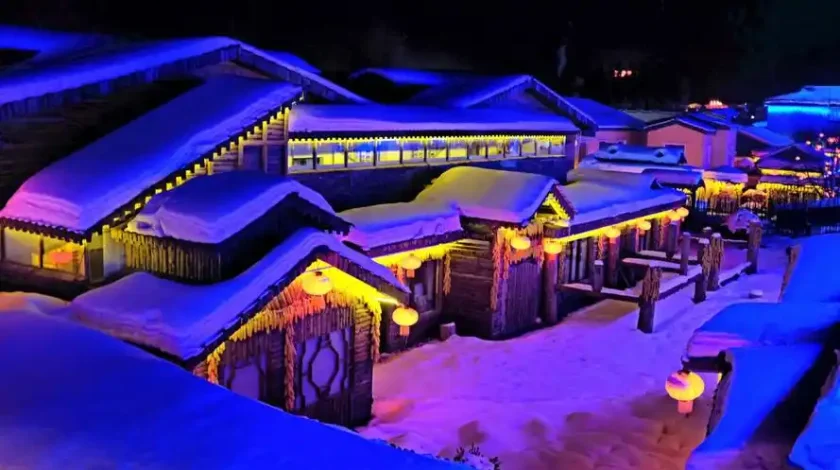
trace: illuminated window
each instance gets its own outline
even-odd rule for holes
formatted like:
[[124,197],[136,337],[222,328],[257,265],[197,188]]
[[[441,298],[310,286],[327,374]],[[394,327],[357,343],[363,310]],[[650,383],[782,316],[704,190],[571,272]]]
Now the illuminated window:
[[551,149],[551,142],[549,138],[537,138],[537,156],[546,156],[552,154]]
[[406,140],[402,142],[403,154],[403,163],[409,163],[424,162],[424,144],[419,140]]
[[447,155],[446,146],[445,140],[441,139],[433,139],[428,142],[427,161],[441,160],[445,160]]
[[535,138],[523,138],[521,142],[521,156],[535,156],[537,152],[537,146]]
[[311,144],[302,142],[292,142],[289,146],[288,155],[289,165],[289,172],[309,170],[313,169],[313,153]]
[[316,167],[345,167],[345,158],[344,147],[341,143],[335,142],[323,143],[316,144],[316,151],[317,163]]
[[454,140],[449,143],[449,160],[462,160],[467,158],[468,154],[468,145],[466,141],[462,140]]
[[398,164],[400,161],[400,146],[398,141],[394,140],[382,140],[377,142],[377,156],[378,160],[377,164],[382,164],[386,165],[393,164]]
[[550,152],[553,155],[565,155],[565,146],[566,140],[565,136],[553,136],[549,138],[551,147]]
[[5,260],[19,264],[34,266],[40,266],[40,236],[36,234],[4,228],[3,231],[5,247]]
[[509,138],[505,140],[505,157],[517,157],[521,156],[521,145],[519,140],[515,138]]
[[374,141],[361,141],[347,144],[347,159],[349,167],[362,166],[372,166],[374,159]]
[[[43,268],[66,272],[81,277],[85,275],[84,258],[84,247],[81,245],[26,232],[5,228],[3,232],[5,247],[5,261],[30,266],[39,267],[43,264]],[[43,261],[41,257],[41,246],[43,240]]]
[[481,140],[474,139],[469,141],[468,146],[468,158],[473,159],[482,159],[486,158],[486,149],[485,142]]
[[79,276],[84,276],[84,250],[81,245],[47,237],[43,237],[44,249],[44,257],[43,268],[57,270],[70,273]]
[[487,142],[487,154],[488,158],[501,158],[504,156],[505,144],[506,146],[504,139],[495,139]]

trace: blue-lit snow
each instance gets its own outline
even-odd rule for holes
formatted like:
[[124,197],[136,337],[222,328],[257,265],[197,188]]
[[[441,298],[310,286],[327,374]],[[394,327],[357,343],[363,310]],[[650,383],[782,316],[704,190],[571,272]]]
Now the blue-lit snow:
[[382,443],[368,441],[354,434],[290,414],[237,395],[118,340],[61,319],[28,312],[10,310],[0,313],[0,365],[4,378],[0,393],[0,466],[7,468],[55,469],[64,468],[109,468],[296,469],[331,470],[348,468],[433,470],[464,467],[399,450]]
[[821,399],[817,404],[807,426],[795,443],[790,456],[790,461],[806,470],[840,470],[840,369],[835,369],[826,381]]
[[840,248],[840,234],[828,234],[801,239],[795,242],[802,246],[800,257],[794,270],[793,275],[785,291],[783,298],[785,302],[840,302]]

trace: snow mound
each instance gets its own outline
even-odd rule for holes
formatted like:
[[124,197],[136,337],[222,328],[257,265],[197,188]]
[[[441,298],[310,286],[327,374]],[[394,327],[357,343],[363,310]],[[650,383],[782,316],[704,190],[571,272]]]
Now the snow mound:
[[209,176],[197,177],[174,189],[154,196],[135,218],[128,223],[127,231],[159,237],[169,237],[193,242],[213,244],[218,243],[235,234],[291,195],[297,195],[328,213],[334,214],[333,209],[321,195],[294,180],[254,171],[236,171]]
[[840,234],[831,234],[811,237],[796,242],[802,246],[801,253],[783,297],[785,302],[840,302],[840,270],[836,269],[840,261]]
[[122,206],[173,173],[186,167],[268,114],[277,110],[300,94],[301,88],[286,83],[225,76],[213,78],[76,152],[52,164],[28,179],[8,201],[0,216],[83,232],[94,227]]
[[727,349],[747,346],[780,345],[823,341],[835,330],[840,319],[840,303],[788,302],[779,303],[757,302],[749,302],[731,305],[723,309],[694,332],[689,340],[686,350],[686,355],[691,358],[716,357]]
[[415,201],[425,204],[433,204],[454,205],[458,208],[462,216],[493,221],[520,224],[527,222],[546,199],[548,195],[558,184],[557,180],[543,175],[469,167],[455,167],[444,172],[416,197]]
[[425,204],[417,202],[378,205],[348,210],[338,214],[344,219],[354,225],[345,240],[358,246],[365,250],[380,246],[461,231],[460,215],[456,209],[443,204]]
[[[433,470],[465,467],[400,450],[293,415],[237,395],[118,340],[67,321],[24,312],[8,312],[0,315],[0,363],[7,386],[0,387],[3,421],[0,431],[0,466],[7,468],[223,468],[331,470],[356,465],[371,470]],[[171,435],[176,441],[161,438]]]
[[57,314],[65,310],[69,303],[64,300],[49,296],[36,293],[24,292],[0,292],[0,312],[16,311],[45,314]]
[[826,382],[823,396],[817,404],[806,428],[797,440],[790,455],[790,460],[804,469],[840,470],[840,370],[836,366],[833,373]]
[[183,359],[188,359],[197,355],[224,330],[241,320],[240,316],[265,292],[273,285],[286,277],[289,272],[317,248],[324,247],[361,266],[401,291],[407,291],[390,270],[343,244],[335,237],[313,229],[303,229],[296,232],[250,268],[235,278],[210,285],[187,285],[156,277],[144,272],[132,274],[106,286],[88,292],[74,299],[70,307],[75,319],[89,326],[127,340],[155,348]]

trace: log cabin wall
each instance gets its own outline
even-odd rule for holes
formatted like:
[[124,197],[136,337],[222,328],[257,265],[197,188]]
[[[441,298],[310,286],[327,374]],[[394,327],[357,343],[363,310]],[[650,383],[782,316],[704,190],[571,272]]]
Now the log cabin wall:
[[445,171],[457,165],[467,165],[485,168],[541,174],[555,178],[562,183],[566,183],[566,174],[573,166],[573,158],[568,157],[533,157],[507,160],[475,161],[438,165],[422,165],[387,168],[383,167],[303,173],[294,173],[289,176],[323,195],[336,211],[378,204],[410,201],[424,188]]
[[284,112],[280,117],[273,116],[269,121],[253,128],[250,138],[241,140],[222,152],[210,164],[210,174],[239,170],[249,170],[262,171],[269,174],[283,175],[285,171],[287,139],[286,125],[288,112]]
[[[420,268],[416,270],[413,278],[406,278],[405,283],[412,291],[412,298],[411,305],[417,310],[419,317],[417,323],[410,328],[408,337],[399,336],[399,326],[391,320],[393,312],[397,307],[393,305],[383,305],[381,328],[381,351],[391,353],[401,351],[433,338],[439,337],[439,328],[441,323],[444,298],[443,290],[444,276],[447,262],[445,254],[444,259],[432,259],[424,261]],[[419,296],[418,287],[422,288],[423,296]]]
[[454,320],[459,334],[489,338],[495,337],[503,326],[500,312],[491,310],[491,295],[494,273],[494,266],[491,243],[483,240],[463,240],[456,243],[450,253],[450,268],[451,290],[444,300],[443,311],[444,315]]
[[[295,344],[293,361],[294,375],[291,379],[294,392],[295,406],[290,410],[286,408],[287,382],[286,329],[256,334],[244,341],[228,342],[219,364],[218,380],[220,384],[234,391],[283,409],[321,421],[350,427],[366,423],[371,417],[373,398],[372,392],[373,362],[371,351],[372,314],[362,305],[346,307],[328,307],[319,313],[307,316],[290,324]],[[208,379],[207,361],[202,361],[191,370],[196,375]]]

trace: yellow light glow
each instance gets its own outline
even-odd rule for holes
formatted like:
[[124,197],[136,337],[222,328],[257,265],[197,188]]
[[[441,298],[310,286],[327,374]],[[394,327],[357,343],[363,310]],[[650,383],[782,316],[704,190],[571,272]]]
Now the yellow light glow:
[[[632,226],[651,219],[663,218],[672,212],[670,210],[654,214],[629,220],[613,226],[613,227],[621,229],[620,228]],[[594,237],[597,237],[605,233],[605,231],[610,227],[601,227],[590,231],[584,232],[567,237],[560,238],[560,240],[566,243],[577,240]]]
[[554,239],[550,239],[546,238],[544,241],[544,252],[551,255],[555,255],[563,251],[564,247],[563,243]]
[[701,396],[705,389],[705,385],[701,377],[694,372],[686,371],[679,371],[670,375],[666,382],[665,387],[667,394],[673,399],[679,401],[692,401]]
[[531,239],[525,236],[515,236],[510,241],[510,246],[516,250],[525,250],[529,249],[531,245]]
[[415,309],[401,306],[394,310],[392,315],[392,319],[399,327],[399,334],[404,337],[408,336],[410,327],[416,324],[419,319],[419,314]]
[[442,258],[454,247],[455,243],[446,243],[414,250],[396,253],[374,258],[374,261],[385,266],[399,266],[401,262],[408,254],[416,257],[422,261],[437,260]]
[[614,227],[610,227],[606,229],[604,233],[607,238],[611,240],[615,240],[621,236],[621,231],[618,229]]
[[302,286],[304,291],[308,294],[314,296],[322,296],[331,291],[333,287],[330,278],[326,276],[320,271],[310,273],[306,273],[302,279]]
[[685,219],[689,214],[689,210],[685,207],[681,207],[676,210],[677,214],[681,219]]
[[418,257],[412,254],[409,254],[403,258],[400,262],[400,267],[406,270],[414,270],[419,269],[422,264],[422,260]]
[[648,220],[643,220],[637,223],[637,229],[643,233],[650,230],[651,228],[651,224]]

